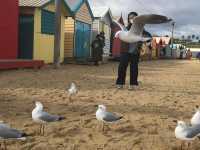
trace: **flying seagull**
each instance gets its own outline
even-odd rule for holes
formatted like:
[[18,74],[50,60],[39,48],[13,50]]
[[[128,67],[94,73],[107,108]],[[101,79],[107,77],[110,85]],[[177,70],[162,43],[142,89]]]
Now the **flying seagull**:
[[[192,141],[200,135],[200,125],[190,126],[183,121],[177,121],[177,125],[175,129],[175,137],[180,140],[189,142]],[[191,143],[188,143],[188,148],[190,144]],[[182,149],[182,145],[181,143],[181,147]]]
[[200,111],[199,106],[196,106],[196,112],[191,119],[191,125],[200,125]]
[[139,41],[143,42],[151,40],[151,38],[149,37],[145,37],[143,36],[144,26],[147,24],[156,24],[167,23],[171,21],[172,20],[165,16],[153,14],[149,14],[147,15],[143,15],[137,16],[133,19],[133,23],[130,30],[128,32],[127,30],[124,26],[117,22],[116,22],[119,26],[121,29],[120,31],[116,32],[115,37],[116,38],[118,38],[123,41],[128,43],[132,43],[139,42]]
[[[11,128],[9,125],[2,122],[0,122],[0,139],[3,139],[4,141],[4,148],[5,150],[7,149],[6,142],[5,140],[10,139],[26,140],[26,136],[28,135],[23,132],[16,129]],[[1,145],[0,143],[0,147],[1,149]]]
[[78,90],[76,84],[73,82],[72,82],[69,89],[68,90],[69,99],[71,102],[71,98],[72,96],[77,94],[78,92]]
[[32,117],[33,121],[38,122],[36,123],[40,123],[40,131],[39,129],[40,134],[43,134],[44,136],[44,125],[47,123],[53,122],[60,121],[66,118],[57,115],[53,115],[48,113],[44,111],[43,110],[43,104],[40,102],[35,102],[36,107],[33,109],[32,113]]
[[107,112],[106,110],[106,106],[102,105],[98,105],[98,108],[96,112],[96,116],[97,120],[98,120],[102,122],[102,129],[104,132],[104,122],[107,123],[112,123],[116,122],[124,117],[120,116],[117,116],[117,115],[110,112]]

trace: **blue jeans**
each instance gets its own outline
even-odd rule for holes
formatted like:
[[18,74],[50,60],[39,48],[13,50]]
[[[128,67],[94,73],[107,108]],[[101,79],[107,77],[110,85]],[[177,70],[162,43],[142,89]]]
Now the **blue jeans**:
[[126,73],[129,62],[130,62],[130,85],[138,85],[138,68],[139,58],[139,54],[132,54],[125,52],[126,53],[121,53],[120,58],[120,63],[118,69],[118,77],[116,83],[118,85],[125,85],[126,77]]

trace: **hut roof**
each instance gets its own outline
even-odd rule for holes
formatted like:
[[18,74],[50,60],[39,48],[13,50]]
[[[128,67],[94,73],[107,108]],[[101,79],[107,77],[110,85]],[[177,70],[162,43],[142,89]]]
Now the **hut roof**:
[[170,44],[171,38],[169,37],[153,37],[154,40],[155,38],[156,43],[159,44],[160,42],[161,41],[166,44],[168,44],[166,45]]
[[75,15],[77,12],[85,2],[89,10],[90,16],[91,14],[92,19],[94,19],[94,16],[89,3],[88,0],[65,0],[65,1],[68,5],[73,13]]
[[19,0],[19,6],[23,6],[34,7],[40,7],[50,2],[52,0]]
[[109,14],[110,18],[112,18],[112,14],[110,8],[108,7],[92,7],[92,10],[95,18],[101,18],[105,16],[107,14]]
[[[19,6],[24,7],[42,7],[56,0],[19,0]],[[65,6],[71,15],[72,13],[73,15],[73,10],[71,8],[69,4],[71,4],[70,1],[71,0],[63,0],[65,5]],[[74,1],[76,0],[72,0]]]

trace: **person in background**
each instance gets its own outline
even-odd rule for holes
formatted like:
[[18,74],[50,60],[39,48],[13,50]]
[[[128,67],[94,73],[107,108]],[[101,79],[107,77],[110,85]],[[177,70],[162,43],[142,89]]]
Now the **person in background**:
[[[130,81],[129,90],[135,89],[133,88],[137,86],[138,86],[138,66],[140,55],[140,51],[139,51],[143,43],[143,42],[132,43],[130,44],[122,41],[121,46],[120,63],[118,69],[118,75],[116,83],[118,89],[122,89],[124,87],[126,78],[126,73],[129,62],[130,62]],[[128,23],[127,30],[131,30],[130,29],[133,23],[133,19],[139,15],[135,12],[130,12],[128,15]],[[142,33],[145,34],[145,33],[146,32]]]
[[180,51],[180,55],[179,59],[183,59],[184,47],[182,46],[179,47]]
[[190,60],[192,57],[192,53],[189,48],[186,53],[186,58]]
[[96,66],[100,65],[99,64],[99,61],[102,61],[103,48],[102,37],[100,34],[98,34],[95,39],[92,43],[91,48],[92,46],[92,56],[94,60]]
[[102,51],[101,56],[101,61],[103,61],[103,53],[104,51],[103,50],[105,46],[105,34],[103,30],[101,33],[100,31],[100,35],[101,45],[101,50],[102,48],[101,53]]
[[105,44],[105,34],[103,30],[101,33],[100,31],[100,35],[102,43],[102,47],[104,48]]

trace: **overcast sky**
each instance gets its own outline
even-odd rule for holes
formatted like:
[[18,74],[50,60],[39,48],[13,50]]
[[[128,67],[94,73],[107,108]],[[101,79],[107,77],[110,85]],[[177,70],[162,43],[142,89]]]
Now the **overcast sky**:
[[[200,0],[89,0],[91,6],[106,6],[110,7],[113,14],[113,16],[120,16],[121,12],[122,12],[124,19],[128,18],[126,17],[129,11],[135,11],[141,14],[146,14],[153,13],[165,15],[171,18],[173,18],[176,23],[175,30],[175,32],[176,36],[187,35],[185,36],[194,34],[196,35],[200,35]],[[147,27],[148,30],[152,33],[154,33],[162,35],[167,35],[165,34],[172,35],[170,34],[171,28],[171,24],[167,24],[163,25],[157,25],[153,27]]]

